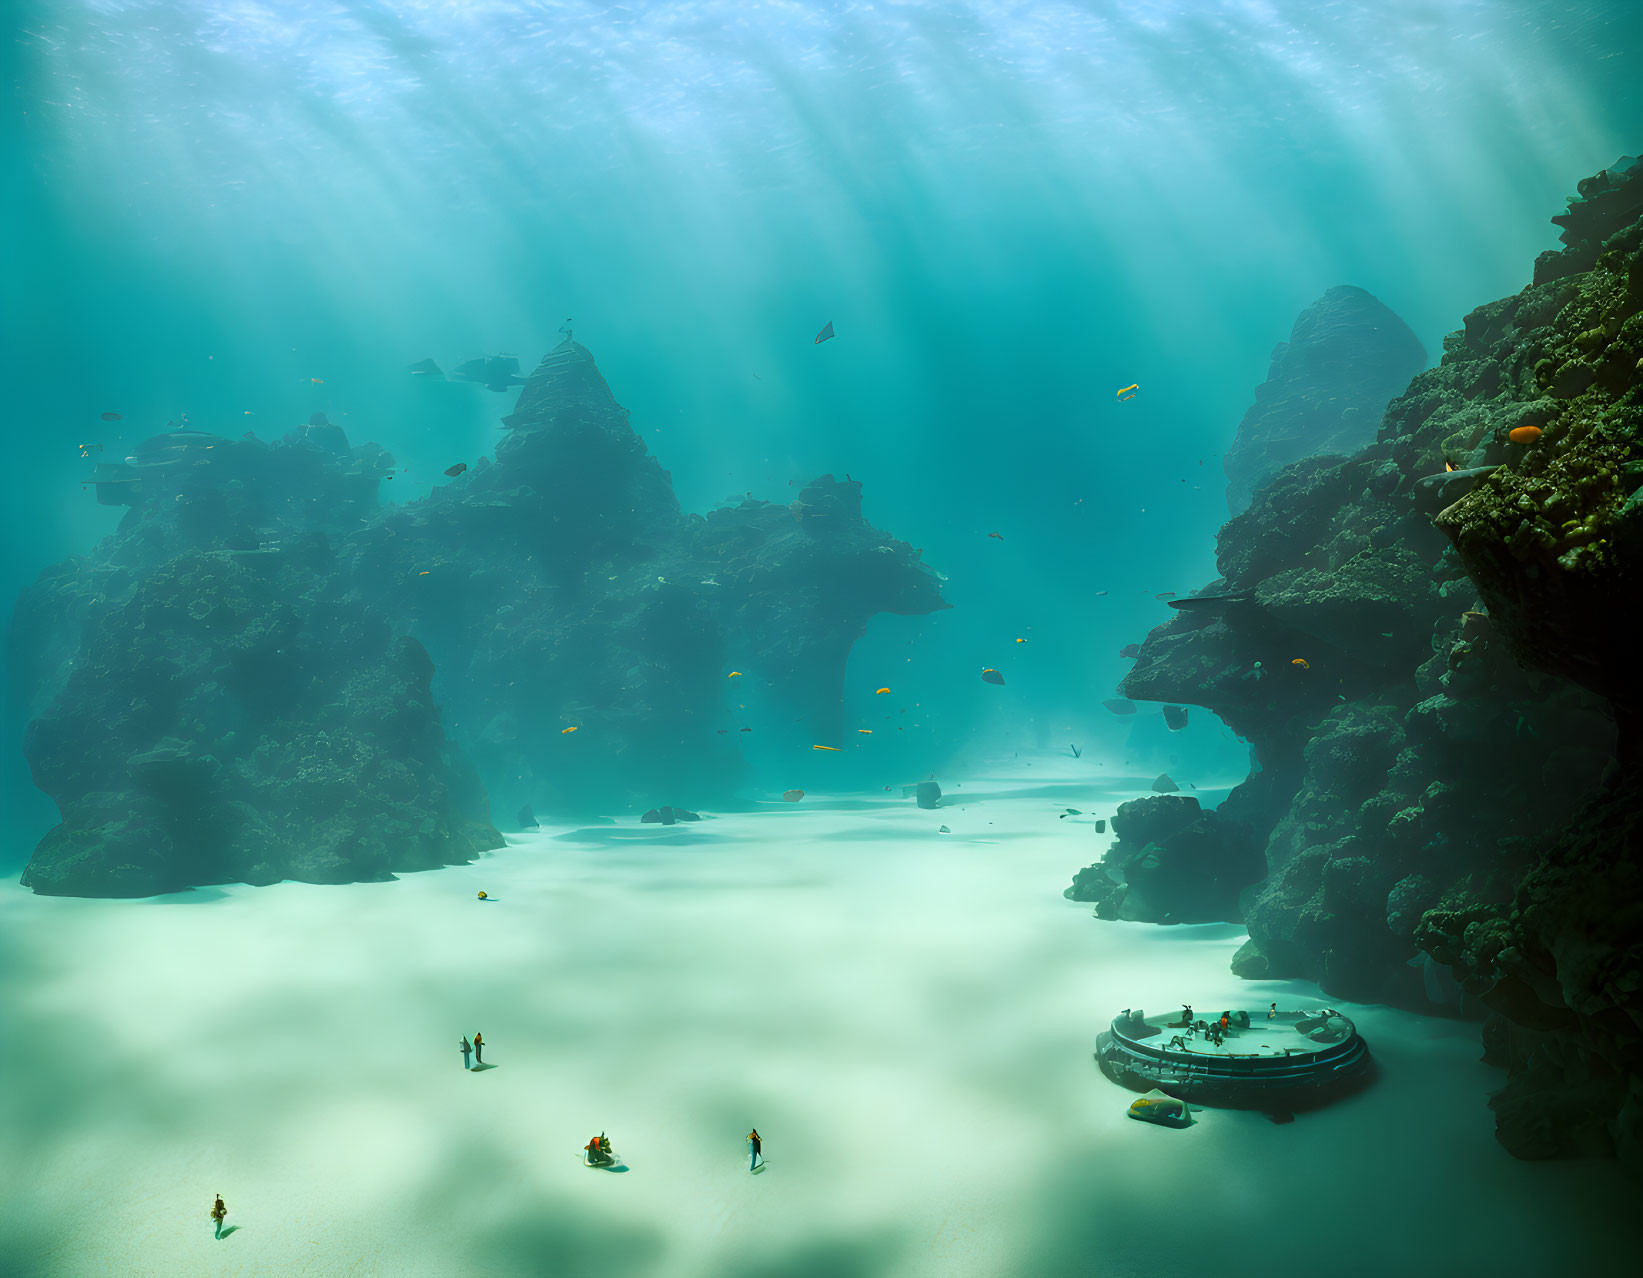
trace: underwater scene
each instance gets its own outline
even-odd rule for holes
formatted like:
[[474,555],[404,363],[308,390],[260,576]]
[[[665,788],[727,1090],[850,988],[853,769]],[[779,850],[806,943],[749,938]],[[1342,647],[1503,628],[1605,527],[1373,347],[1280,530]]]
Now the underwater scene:
[[1592,0],[10,0],[4,14],[3,323],[10,495],[0,508],[5,677],[0,766],[0,1274],[830,1278],[971,1275],[1264,1278],[1288,1263],[1350,1278],[1633,1274],[1643,1123],[1643,3]]

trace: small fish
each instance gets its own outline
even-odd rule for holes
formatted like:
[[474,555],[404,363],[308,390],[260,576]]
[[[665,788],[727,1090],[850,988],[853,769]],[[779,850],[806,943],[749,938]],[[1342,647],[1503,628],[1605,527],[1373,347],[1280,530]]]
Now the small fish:
[[753,730],[749,727],[741,727],[738,732],[747,733],[753,732],[751,731]]
[[717,734],[724,735],[728,733],[728,730],[724,729],[716,730]]
[[1513,443],[1525,445],[1534,443],[1540,439],[1543,433],[1541,428],[1537,426],[1528,425],[1515,428],[1508,432],[1508,440]]
[[835,335],[833,323],[830,320],[818,333],[814,339],[813,344],[819,344],[827,340],[832,339]]
[[468,468],[466,463],[459,463],[447,468],[443,473],[449,477],[456,477],[465,472]]
[[795,803],[799,801],[804,797],[805,793],[802,789],[791,789],[784,792],[782,796],[784,800],[791,803]]
[[423,570],[417,575],[422,576],[430,575],[430,570]]
[[858,734],[865,734],[869,735],[873,734],[873,730],[867,729],[857,729]]
[[1309,664],[1306,659],[1300,657],[1291,660],[1291,665],[1299,667],[1303,669],[1309,669]]
[[989,533],[987,537],[994,539],[1003,540],[1002,534],[995,531]]
[[1016,638],[1014,642],[1020,645],[1028,641],[1024,638]]
[[1095,597],[1099,597],[1106,596],[1109,592],[1106,590],[1095,591],[1094,594]]
[[813,744],[812,751],[821,751],[840,752],[841,748],[818,744]]
[[310,378],[310,383],[316,385],[320,384],[324,384],[323,379],[317,378]]
[[890,693],[891,689],[888,687],[881,687],[875,691],[875,695],[885,695]]
[[100,419],[104,421],[118,421],[123,420],[122,415],[117,412],[104,412],[100,414]]
[[1454,472],[1457,468],[1451,459],[1445,458],[1444,465],[1446,472]]
[[1002,675],[995,668],[984,668],[981,673],[981,680],[990,684],[1004,685],[1005,681]]
[[572,725],[561,730],[561,735],[566,735],[575,733],[579,730],[578,726]]
[[1116,393],[1116,398],[1121,402],[1127,401],[1135,397],[1139,390],[1139,384],[1132,384],[1126,387],[1120,388]]
[[727,677],[732,678],[742,677],[742,672],[736,671],[731,671]]

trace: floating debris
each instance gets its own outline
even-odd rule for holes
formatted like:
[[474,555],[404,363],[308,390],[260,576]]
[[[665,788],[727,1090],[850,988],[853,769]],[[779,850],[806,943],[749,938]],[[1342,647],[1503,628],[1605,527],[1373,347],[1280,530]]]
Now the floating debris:
[[117,412],[101,412],[100,419],[106,422],[110,422],[123,420],[122,415]]
[[1002,675],[995,668],[984,668],[981,673],[981,680],[990,684],[1004,685],[1005,681]]
[[1074,744],[1070,744],[1069,746],[1073,758],[1077,759],[1081,757],[1081,749]]
[[803,799],[805,792],[801,789],[791,789],[784,792],[782,796],[783,800],[791,803],[795,803]]
[[1186,707],[1175,705],[1163,705],[1162,714],[1167,727],[1171,732],[1180,731],[1186,728],[1188,721],[1188,711]]
[[447,468],[443,473],[449,477],[456,477],[465,472],[468,468],[466,463],[459,463]]
[[1515,428],[1509,431],[1507,437],[1509,441],[1516,444],[1525,445],[1534,443],[1540,439],[1543,433],[1541,428],[1533,425],[1527,425]]
[[1113,698],[1102,701],[1103,707],[1113,714],[1122,716],[1133,715],[1136,711],[1136,706],[1134,702],[1124,698]]
[[1125,402],[1135,397],[1139,390],[1139,384],[1132,384],[1126,387],[1120,388],[1116,393],[1116,397],[1118,401]]
[[833,323],[830,320],[818,333],[814,339],[814,344],[819,344],[827,340],[832,339],[835,335]]

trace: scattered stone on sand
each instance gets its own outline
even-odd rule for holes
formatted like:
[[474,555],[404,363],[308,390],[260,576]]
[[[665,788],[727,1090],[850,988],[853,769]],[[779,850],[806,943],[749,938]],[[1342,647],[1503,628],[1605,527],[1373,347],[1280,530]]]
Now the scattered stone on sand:
[[518,825],[521,830],[540,828],[540,824],[535,816],[531,805],[527,803],[520,809],[516,819]]
[[938,832],[943,833],[951,833],[950,829],[945,825],[940,825]]
[[1166,704],[1162,708],[1162,714],[1167,727],[1172,732],[1180,731],[1186,728],[1188,721],[1188,711],[1186,707]]
[[942,794],[939,784],[933,781],[918,782],[916,789],[916,800],[918,807],[926,809],[935,809],[939,804]]
[[1108,822],[1104,819],[1097,819],[1095,822],[1095,831],[1099,834],[1105,834]]
[[1152,790],[1159,793],[1176,793],[1180,788],[1167,773],[1163,773],[1155,780],[1152,786]]

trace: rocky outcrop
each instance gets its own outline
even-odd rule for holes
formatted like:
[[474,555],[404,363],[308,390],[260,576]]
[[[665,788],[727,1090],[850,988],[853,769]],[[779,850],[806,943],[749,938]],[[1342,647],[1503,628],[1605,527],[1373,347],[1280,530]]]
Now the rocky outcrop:
[[1242,420],[1224,461],[1229,509],[1234,515],[1247,508],[1255,489],[1287,465],[1310,456],[1354,453],[1373,441],[1384,407],[1426,363],[1425,349],[1399,317],[1365,290],[1350,286],[1332,287],[1297,318],[1289,340],[1274,347],[1266,381],[1255,390],[1255,401]]
[[1098,864],[1080,871],[1064,895],[1073,900],[1094,901],[1101,918],[1162,923],[1188,923],[1238,920],[1238,891],[1262,875],[1261,853],[1248,828],[1201,809],[1196,798],[1161,793],[1120,804],[1111,822],[1117,839]]
[[770,696],[802,709],[816,742],[837,736],[844,661],[875,612],[917,614],[948,606],[918,552],[861,519],[859,483],[825,476],[804,487],[791,507],[749,499],[701,517],[680,511],[667,473],[647,451],[585,348],[567,340],[527,379],[493,463],[484,458],[419,502],[379,505],[394,460],[372,444],[352,449],[340,429],[320,417],[273,444],[185,430],[155,436],[128,459],[98,468],[99,501],[131,506],[117,532],[93,552],[47,570],[19,601],[10,654],[13,683],[35,711],[25,746],[37,784],[57,801],[64,821],[41,842],[24,880],[40,892],[133,896],[210,882],[359,881],[463,860],[502,841],[489,822],[487,796],[575,811],[638,802],[658,793],[718,796],[735,788],[740,758],[728,668],[765,680]]
[[1265,851],[1265,876],[1241,894],[1250,939],[1233,964],[1246,977],[1308,976],[1343,996],[1429,1006],[1436,965],[1457,977],[1467,1001],[1489,1009],[1485,1040],[1511,1079],[1495,1103],[1501,1141],[1523,1156],[1616,1151],[1637,1163],[1643,1034],[1637,820],[1639,675],[1626,605],[1638,592],[1643,541],[1643,174],[1628,163],[1586,182],[1564,223],[1566,250],[1537,264],[1536,282],[1515,296],[1478,308],[1446,342],[1442,364],[1417,376],[1387,409],[1375,442],[1351,456],[1311,458],[1281,470],[1219,534],[1218,579],[1149,636],[1121,689],[1128,697],[1208,706],[1250,742],[1256,769],[1213,817],[1249,827]]

